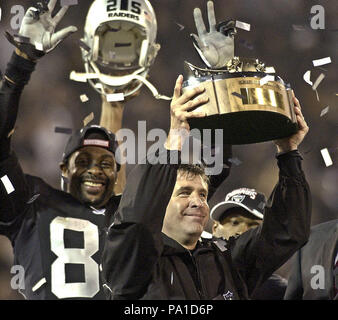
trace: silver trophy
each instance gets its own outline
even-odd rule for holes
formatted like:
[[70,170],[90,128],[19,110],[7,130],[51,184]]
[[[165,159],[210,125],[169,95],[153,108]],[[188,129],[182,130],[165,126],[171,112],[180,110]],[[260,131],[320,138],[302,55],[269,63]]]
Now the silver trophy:
[[208,12],[210,32],[206,32],[201,13],[199,9],[195,9],[194,14],[198,35],[192,35],[194,45],[207,67],[201,68],[185,61],[185,81],[182,88],[183,92],[197,86],[202,86],[206,89],[203,95],[209,96],[209,102],[194,110],[206,112],[206,116],[202,118],[194,118],[189,120],[190,128],[207,129],[223,129],[223,142],[229,144],[249,144],[277,139],[289,136],[298,130],[297,122],[294,110],[292,96],[292,89],[284,83],[282,79],[276,75],[273,67],[267,67],[257,58],[234,57],[234,37],[236,33],[235,21],[230,21],[219,24],[216,28],[213,4],[209,0],[208,5]]

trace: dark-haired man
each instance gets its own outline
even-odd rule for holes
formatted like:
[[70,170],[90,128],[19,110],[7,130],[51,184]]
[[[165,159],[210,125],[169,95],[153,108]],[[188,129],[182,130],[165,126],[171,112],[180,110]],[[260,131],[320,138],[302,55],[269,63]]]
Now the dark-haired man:
[[[23,273],[19,274],[21,291],[27,299],[104,299],[100,277],[99,265],[106,232],[106,220],[117,208],[119,197],[112,195],[118,169],[115,159],[116,143],[114,134],[100,126],[88,126],[75,132],[70,138],[66,146],[61,165],[61,171],[66,184],[64,192],[52,188],[40,178],[24,174],[15,155],[10,146],[11,134],[17,115],[19,100],[23,89],[29,80],[38,58],[55,48],[57,44],[77,29],[71,26],[55,33],[55,27],[67,10],[65,6],[52,18],[52,12],[56,4],[56,0],[51,0],[48,4],[44,3],[28,9],[19,32],[26,37],[26,41],[16,43],[17,48],[13,54],[1,83],[0,98],[0,233],[8,237],[13,245],[15,265],[20,265]],[[37,51],[35,43],[42,47]]]
[[309,233],[311,205],[310,192],[301,168],[301,158],[297,149],[307,132],[308,128],[301,112],[298,100],[294,97],[294,106],[300,131],[290,137],[275,141],[279,155],[277,157],[280,170],[279,181],[275,188],[265,209],[265,217],[263,225],[247,232],[229,242],[220,239],[216,241],[199,241],[201,234],[208,220],[209,210],[207,201],[208,185],[204,172],[199,167],[193,166],[179,165],[180,151],[184,142],[184,135],[177,135],[177,131],[190,129],[186,119],[205,116],[204,112],[191,111],[209,100],[201,95],[203,89],[198,87],[182,94],[183,77],[179,76],[175,86],[173,99],[171,103],[171,123],[169,135],[164,150],[152,156],[159,160],[150,159],[148,164],[136,166],[129,176],[133,181],[128,181],[113,223],[109,229],[102,260],[103,274],[109,299],[247,299],[257,288],[299,248],[307,241]]

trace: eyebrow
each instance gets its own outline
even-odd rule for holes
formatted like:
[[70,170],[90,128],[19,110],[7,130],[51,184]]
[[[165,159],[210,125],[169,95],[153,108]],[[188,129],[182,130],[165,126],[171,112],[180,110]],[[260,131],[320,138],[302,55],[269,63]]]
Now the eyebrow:
[[177,192],[175,193],[178,193],[182,191],[190,191],[194,190],[190,187],[181,187],[175,191]]
[[[177,189],[176,194],[183,191],[191,191],[189,192],[193,191],[193,188],[188,186],[184,186],[186,187],[179,187],[181,188]],[[208,190],[204,188],[201,188],[197,191],[202,192],[208,193]]]
[[100,159],[100,160],[107,159],[114,161],[114,156],[113,155],[105,154],[101,156]]
[[79,152],[77,156],[76,155],[76,159],[82,156],[90,157],[90,154],[84,151],[85,152]]

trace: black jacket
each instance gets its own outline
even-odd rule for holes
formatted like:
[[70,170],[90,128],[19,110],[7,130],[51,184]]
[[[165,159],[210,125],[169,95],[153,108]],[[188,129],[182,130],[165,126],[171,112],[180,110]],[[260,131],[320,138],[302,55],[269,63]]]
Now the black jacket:
[[[288,284],[284,299],[287,300],[329,300],[338,299],[337,293],[334,288],[334,280],[338,284],[337,266],[334,274],[335,259],[337,259],[338,243],[338,218],[315,226],[311,230],[308,243],[296,253],[292,259],[292,265],[288,280]],[[318,277],[323,277],[322,281]]]
[[270,277],[256,290],[254,295],[250,297],[253,300],[283,300],[287,285],[287,280],[275,273]]
[[[113,224],[109,229],[102,260],[103,273],[107,294],[110,299],[247,299],[271,274],[291,257],[293,253],[307,241],[310,227],[311,196],[301,168],[301,158],[296,150],[279,156],[278,163],[280,170],[279,181],[273,191],[266,208],[262,226],[248,231],[237,238],[230,238],[229,243],[222,240],[200,242],[191,253],[174,240],[161,233],[164,216],[176,181],[177,165],[162,164],[152,165],[137,165],[127,178],[132,180],[132,184],[128,182]],[[179,158],[179,153],[163,151],[163,159],[168,158],[166,163]]]

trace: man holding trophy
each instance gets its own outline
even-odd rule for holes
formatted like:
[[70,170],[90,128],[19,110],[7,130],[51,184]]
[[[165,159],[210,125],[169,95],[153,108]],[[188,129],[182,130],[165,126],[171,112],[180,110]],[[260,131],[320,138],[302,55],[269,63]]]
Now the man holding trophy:
[[[310,229],[311,195],[301,167],[302,158],[297,149],[308,131],[298,100],[290,96],[279,82],[265,93],[257,85],[257,78],[267,71],[260,63],[236,59],[233,55],[233,36],[235,31],[233,22],[224,23],[222,28],[216,31],[216,21],[212,2],[208,1],[209,33],[207,33],[199,9],[195,9],[194,16],[199,36],[193,36],[199,54],[210,69],[199,69],[190,65],[193,87],[184,89],[183,76],[178,76],[170,109],[171,119],[170,132],[164,147],[160,152],[160,163],[153,165],[151,160],[146,164],[136,166],[128,177],[126,187],[113,223],[109,229],[104,251],[102,266],[109,299],[210,299],[221,300],[248,299],[269,276],[291,257],[293,253],[307,241]],[[280,134],[270,131],[253,132],[256,142],[274,139],[278,151],[279,181],[274,189],[264,210],[264,220],[262,225],[228,241],[220,239],[214,241],[199,238],[209,218],[208,195],[208,180],[201,166],[176,164],[172,159],[180,159],[184,136],[176,133],[182,130],[188,131],[192,128],[226,129],[231,134],[231,120],[228,127],[224,128],[225,114],[235,113],[234,125],[240,126],[240,111],[249,112],[246,107],[256,108],[255,114],[259,112],[258,107],[263,104],[263,116],[257,119],[271,118],[271,112],[286,111],[291,101],[290,119],[284,114],[276,117],[279,126],[283,121],[290,127]],[[238,85],[219,86],[218,79],[239,78],[227,74],[234,70],[247,78],[238,96],[231,94],[242,87]],[[239,131],[227,138],[230,144],[248,143],[248,135],[243,128],[243,136]],[[229,93],[241,101],[229,105],[238,108],[227,113],[221,107],[229,97]],[[220,88],[224,91],[224,100],[220,99]],[[244,121],[249,121],[248,116],[244,114]],[[294,122],[298,123],[295,131]],[[244,79],[234,79],[238,82]]]

